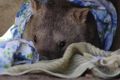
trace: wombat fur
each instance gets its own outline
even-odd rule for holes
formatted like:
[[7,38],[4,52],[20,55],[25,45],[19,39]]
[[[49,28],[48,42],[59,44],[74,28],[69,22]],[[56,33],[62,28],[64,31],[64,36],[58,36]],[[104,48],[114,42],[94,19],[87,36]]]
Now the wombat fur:
[[81,8],[71,4],[65,0],[32,0],[32,2],[34,14],[30,22],[29,26],[29,30],[25,32],[27,32],[27,39],[29,39],[33,41],[36,47],[40,54],[44,55],[45,56],[49,58],[47,59],[52,59],[57,58],[62,56],[64,52],[68,45],[72,44],[70,43],[83,42],[89,42],[98,47],[100,47],[100,40],[97,33],[95,21],[92,15],[90,14],[89,9],[85,8]]

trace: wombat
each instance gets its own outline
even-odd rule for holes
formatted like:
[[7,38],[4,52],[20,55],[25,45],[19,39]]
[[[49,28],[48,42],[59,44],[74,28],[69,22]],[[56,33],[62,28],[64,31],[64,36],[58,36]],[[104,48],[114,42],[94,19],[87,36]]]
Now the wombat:
[[[36,7],[34,2],[34,6],[33,6],[35,10],[33,11],[35,12],[28,25],[25,36],[27,39],[33,40],[36,46],[36,48],[38,48],[40,54],[44,54],[45,55],[51,59],[54,58],[61,57],[64,51],[69,44],[76,42],[84,41],[89,42],[98,47],[100,47],[100,44],[97,32],[96,27],[95,21],[92,15],[90,14],[88,9],[82,9],[72,5],[63,0],[60,0],[59,1],[60,2],[53,3],[48,2],[46,5],[45,2],[39,4],[38,3]],[[30,75],[30,74],[28,75],[19,76],[15,77],[5,76],[0,76],[0,80],[9,80],[7,79],[16,80],[22,80],[20,79],[26,80],[30,80],[34,79],[39,80],[58,80],[58,78],[56,78],[49,76],[45,76],[40,74],[36,75]],[[120,27],[120,15],[119,17],[120,11],[120,0],[109,0],[113,2],[117,10],[118,16],[118,27],[111,50],[115,50],[119,48],[120,48]],[[64,46],[62,46],[62,48],[57,45],[63,41],[61,40],[65,41],[61,44],[64,44]],[[88,77],[81,77],[78,79],[88,79]],[[58,35],[57,38],[54,39],[53,33],[54,31],[54,35]],[[78,17],[73,13],[79,12]],[[83,30],[82,25],[80,24],[84,24],[85,30]],[[90,77],[91,80],[94,79],[98,79],[94,77]],[[63,9],[65,13],[61,14],[61,12]],[[63,6],[67,4],[69,5],[69,7]],[[59,14],[63,15],[58,18],[57,15],[61,15]],[[85,20],[83,20],[83,18],[81,17],[88,18]],[[80,30],[77,30],[78,32],[75,31],[76,29],[77,28]],[[82,23],[79,21],[83,21],[81,20],[85,21]],[[83,13],[83,12],[87,10],[87,12]],[[64,37],[59,37],[60,35]],[[77,36],[76,34],[78,34],[78,38]],[[52,0],[51,0],[48,1],[54,1]],[[56,1],[57,1],[59,0],[53,0]],[[64,1],[65,3],[62,3]],[[53,6],[54,8],[54,9],[52,8]],[[80,33],[85,33],[83,34]],[[82,39],[85,38],[84,40]],[[51,8],[50,6],[51,4]],[[58,11],[57,9],[58,7]],[[67,7],[67,11],[66,9]],[[70,15],[71,13],[71,17]],[[59,36],[58,34],[59,32]],[[63,43],[65,42],[65,44]],[[75,80],[77,80],[76,78]],[[75,10],[77,11],[74,11]],[[34,24],[35,23],[37,24]]]
[[93,44],[98,47],[100,47],[100,41],[97,33],[95,21],[93,17],[89,12],[89,9],[85,8],[81,8],[74,5],[73,5],[66,0],[31,0],[34,13],[30,22],[28,31],[26,31],[27,33],[27,39],[31,39],[34,43],[39,53],[47,57],[50,59],[58,58],[62,56],[65,50],[71,43],[82,42],[88,42]]

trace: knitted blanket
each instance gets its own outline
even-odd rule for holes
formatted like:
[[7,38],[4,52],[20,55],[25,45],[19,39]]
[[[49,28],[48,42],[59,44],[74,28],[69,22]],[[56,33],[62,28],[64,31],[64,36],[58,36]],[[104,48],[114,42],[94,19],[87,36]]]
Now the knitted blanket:
[[46,60],[40,61],[36,63],[32,64],[27,64],[15,66],[5,70],[5,72],[1,73],[0,74],[5,75],[17,76],[20,75],[28,73],[43,73],[43,72],[48,74],[62,78],[76,78],[82,76],[84,72],[88,70],[88,69],[92,71],[95,76],[103,78],[112,78],[118,76],[120,73],[119,64],[120,66],[120,50],[118,50],[114,52],[106,52],[95,47],[88,43],[80,42],[82,43],[74,43],[69,46],[66,50],[64,54],[60,59],[50,60]]

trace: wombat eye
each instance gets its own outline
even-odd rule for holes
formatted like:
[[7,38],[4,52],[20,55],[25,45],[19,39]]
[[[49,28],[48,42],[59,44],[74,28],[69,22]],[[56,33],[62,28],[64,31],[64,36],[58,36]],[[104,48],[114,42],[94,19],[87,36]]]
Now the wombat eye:
[[36,34],[33,38],[34,43],[37,43],[37,37]]
[[66,45],[66,41],[60,41],[58,46],[61,48],[62,48]]
[[52,6],[54,6],[55,2],[53,1],[48,1],[48,4]]

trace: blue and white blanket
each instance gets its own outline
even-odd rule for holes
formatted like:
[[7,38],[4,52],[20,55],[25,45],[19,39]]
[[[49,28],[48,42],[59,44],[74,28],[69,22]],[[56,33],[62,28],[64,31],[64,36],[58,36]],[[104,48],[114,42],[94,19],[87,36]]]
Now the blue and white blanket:
[[[0,38],[0,72],[1,72],[10,67],[15,65],[22,64],[26,64],[30,63],[31,64],[39,61],[40,53],[39,55],[32,41],[27,41],[22,38],[24,37],[22,37],[26,27],[26,23],[30,20],[30,18],[33,14],[31,4],[29,0],[26,0],[21,7],[18,13],[17,13],[14,25],[10,27],[8,31],[1,37]],[[86,7],[90,8],[91,12],[93,15],[97,23],[97,27],[100,39],[103,44],[104,50],[109,50],[111,47],[116,30],[117,26],[117,14],[115,9],[112,3],[107,0],[67,0],[70,2],[81,7]]]
[[39,55],[35,47],[34,48],[34,43],[33,45],[32,41],[27,41],[22,38],[24,32],[26,27],[26,24],[29,20],[32,15],[31,3],[28,1],[24,3],[23,3],[19,11],[16,16],[14,25],[10,27],[8,31],[1,37],[0,38],[0,72],[5,70],[5,69],[18,64],[34,63],[38,61],[39,61]]
[[117,25],[117,13],[115,8],[111,2],[107,0],[69,0],[70,2],[77,5],[82,7],[86,7],[90,8],[91,12],[93,15],[95,19],[96,20],[98,33],[102,43],[104,50],[109,50],[111,48],[114,36],[116,31]]

